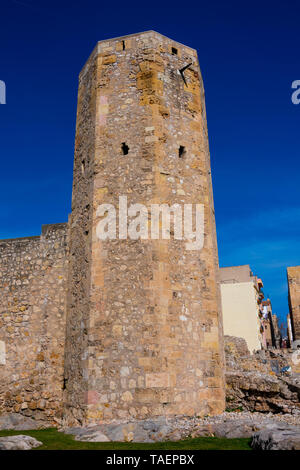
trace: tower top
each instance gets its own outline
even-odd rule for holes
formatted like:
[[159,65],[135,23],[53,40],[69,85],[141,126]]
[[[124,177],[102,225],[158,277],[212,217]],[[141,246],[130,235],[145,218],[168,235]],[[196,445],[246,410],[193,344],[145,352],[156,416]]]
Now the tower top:
[[194,49],[189,47],[162,34],[156,31],[152,30],[147,30],[149,31],[145,31],[121,36],[103,40],[97,42],[97,44],[102,44],[111,41],[117,41],[121,40],[126,39],[147,35],[159,37],[172,42],[181,46],[186,47],[194,51],[197,51]]
[[138,48],[140,44],[145,47],[149,43],[158,41],[169,45],[170,53],[172,49],[179,50],[189,56],[196,59],[197,57],[197,52],[196,50],[177,41],[171,39],[164,35],[153,30],[146,31],[98,41],[96,45],[82,69],[80,73],[80,76],[84,74],[87,66],[98,54],[120,52],[125,49],[128,49],[133,47]]

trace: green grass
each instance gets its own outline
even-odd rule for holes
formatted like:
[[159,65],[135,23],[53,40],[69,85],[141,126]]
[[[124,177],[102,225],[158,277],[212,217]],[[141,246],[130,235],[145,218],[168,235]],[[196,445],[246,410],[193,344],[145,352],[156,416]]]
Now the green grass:
[[29,435],[44,443],[34,450],[251,450],[250,445],[250,439],[231,439],[211,437],[201,437],[192,439],[188,439],[176,442],[140,443],[110,442],[100,443],[96,443],[75,441],[73,436],[59,432],[53,428],[48,429],[27,431],[20,431],[6,430],[0,431],[0,437],[20,434]]

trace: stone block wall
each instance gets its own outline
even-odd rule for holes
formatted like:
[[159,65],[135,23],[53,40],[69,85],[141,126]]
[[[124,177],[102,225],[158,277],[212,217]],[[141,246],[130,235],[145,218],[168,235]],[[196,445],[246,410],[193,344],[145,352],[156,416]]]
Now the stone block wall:
[[54,424],[61,418],[62,412],[63,376],[63,357],[65,338],[65,313],[67,258],[67,224],[43,225],[41,236],[7,240],[0,240],[0,413],[15,412]]

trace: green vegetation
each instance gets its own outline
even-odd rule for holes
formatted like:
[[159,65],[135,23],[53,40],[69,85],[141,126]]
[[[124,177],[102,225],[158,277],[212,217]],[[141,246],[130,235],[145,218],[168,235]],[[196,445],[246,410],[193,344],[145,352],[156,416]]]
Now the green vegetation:
[[232,408],[227,408],[226,407],[225,412],[242,412],[244,411],[242,406],[238,406],[240,407]]
[[29,435],[44,443],[34,450],[251,450],[250,445],[250,439],[231,439],[211,437],[203,437],[183,440],[176,442],[140,443],[110,442],[100,443],[96,443],[75,441],[73,436],[59,432],[53,428],[48,429],[27,431],[0,431],[0,437],[20,434]]

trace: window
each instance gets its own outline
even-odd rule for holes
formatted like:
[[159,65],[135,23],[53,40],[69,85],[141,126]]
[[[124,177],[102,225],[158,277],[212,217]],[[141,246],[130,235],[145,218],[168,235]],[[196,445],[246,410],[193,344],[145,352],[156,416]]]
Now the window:
[[122,48],[124,51],[126,46],[125,45],[125,40],[122,40]]
[[128,146],[125,142],[123,142],[121,147],[123,155],[127,155],[129,151],[129,147]]
[[178,53],[178,52],[177,48],[173,47],[172,48],[172,53],[173,55],[177,55]]
[[180,146],[178,152],[178,154],[179,158],[183,158],[186,153],[186,150],[184,146]]
[[6,347],[5,342],[1,340],[0,343],[0,365],[5,365],[6,363]]

